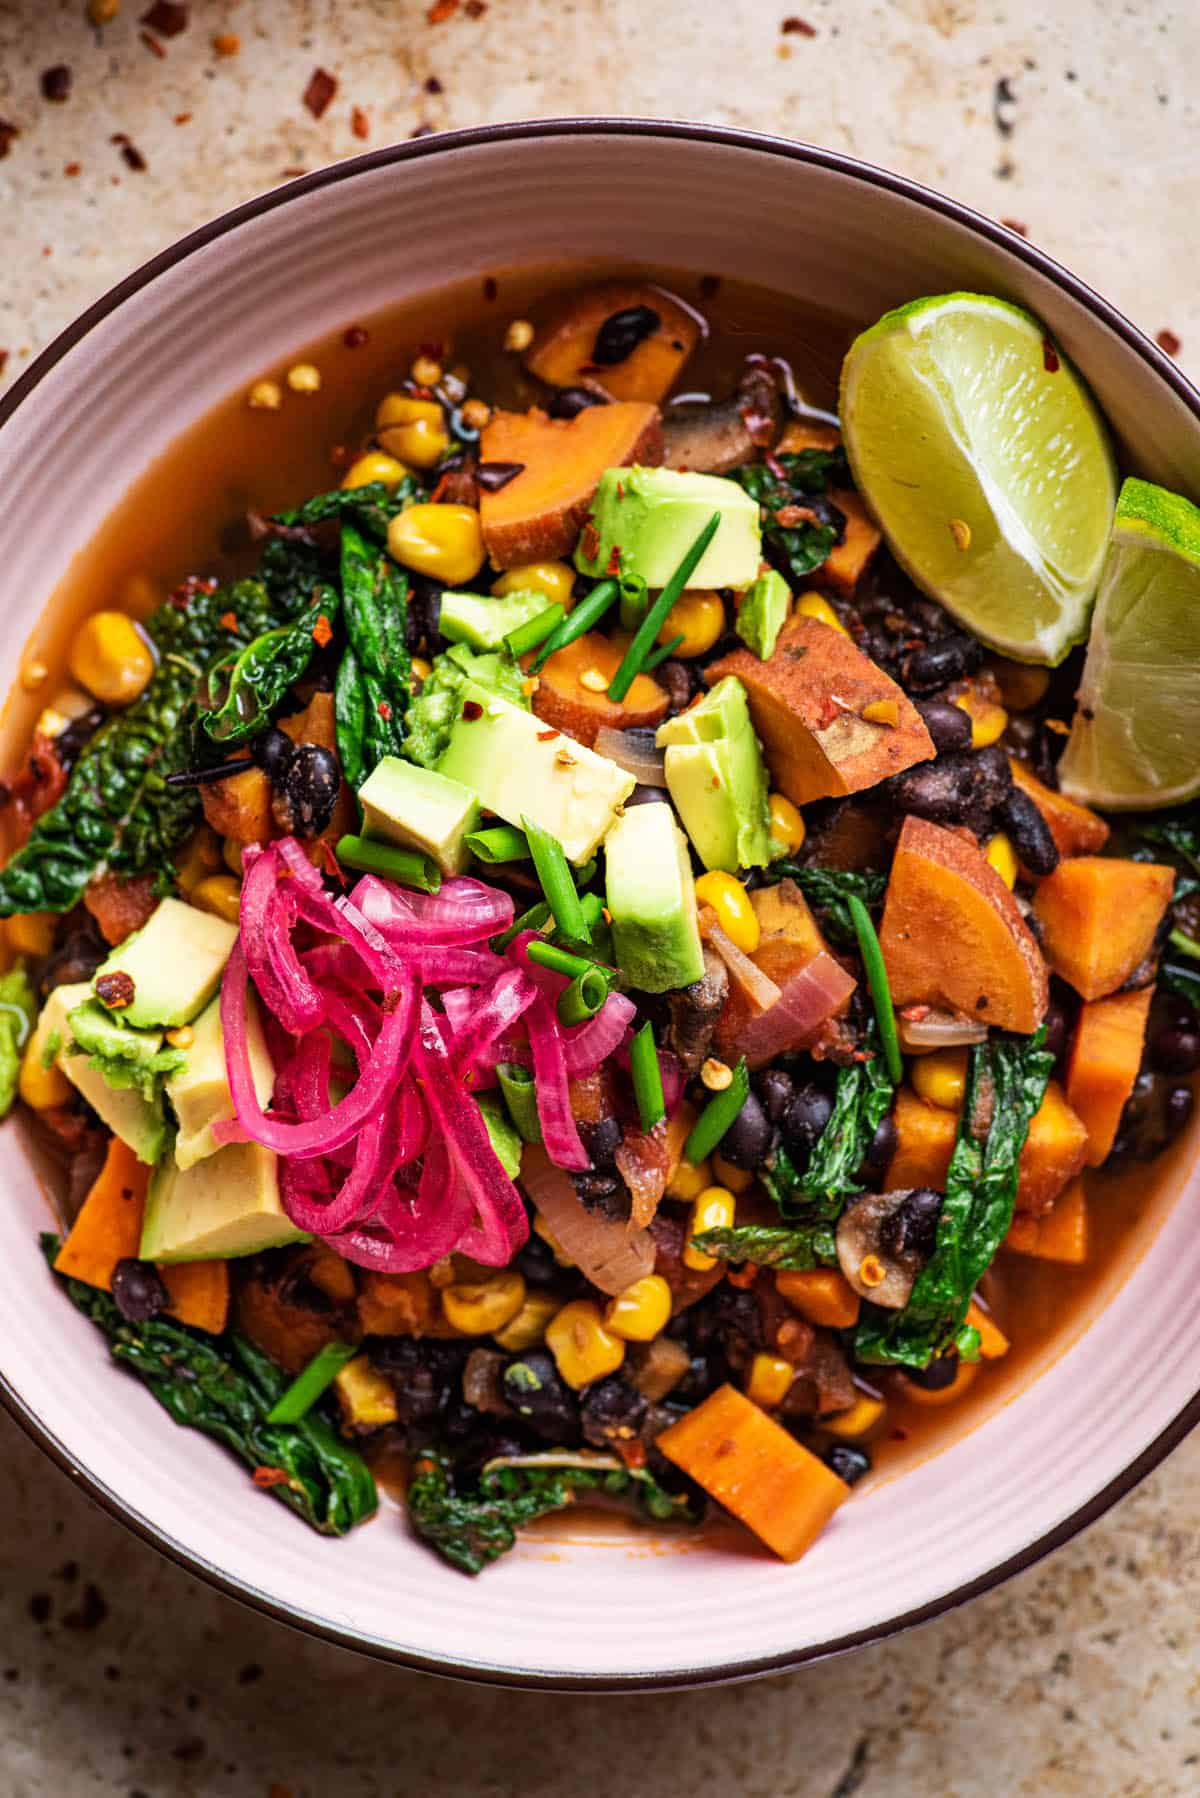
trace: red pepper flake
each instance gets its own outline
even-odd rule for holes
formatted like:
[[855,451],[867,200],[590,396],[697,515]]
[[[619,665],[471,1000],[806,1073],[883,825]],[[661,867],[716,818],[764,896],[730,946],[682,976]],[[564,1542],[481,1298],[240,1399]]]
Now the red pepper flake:
[[70,161],[64,167],[64,175],[68,177],[76,177],[81,173],[82,165],[76,161]]
[[1155,340],[1158,346],[1167,354],[1171,356],[1176,356],[1182,348],[1182,341],[1176,333],[1168,328],[1163,328],[1156,333]]
[[136,172],[144,172],[147,166],[145,158],[126,133],[121,132],[112,135],[109,141],[120,148],[122,156],[128,167]]
[[302,97],[304,105],[315,119],[321,118],[336,94],[338,84],[336,78],[323,68],[318,65],[313,71]]
[[259,1466],[254,1469],[252,1478],[255,1486],[261,1489],[268,1489],[281,1485],[290,1483],[290,1476],[284,1469],[266,1466]]
[[430,75],[426,80],[424,84],[424,92],[429,95],[441,95],[444,91],[443,84],[436,75]]
[[332,843],[326,838],[319,838],[318,846],[325,868],[326,875],[339,882],[343,888],[347,888],[349,884],[348,879],[337,860]]
[[222,627],[234,632],[238,630],[238,621],[235,613],[231,610],[228,610],[220,615],[219,622]]
[[189,7],[178,0],[154,0],[154,4],[141,17],[141,23],[166,38],[177,36],[185,30],[189,23]]
[[164,59],[167,53],[163,44],[148,31],[143,30],[139,34],[140,41],[150,52],[160,59]]
[[598,531],[593,521],[589,519],[585,525],[581,537],[581,545],[585,559],[589,561],[594,561],[599,552],[600,544],[600,539]]
[[468,17],[474,20],[480,18],[487,10],[486,0],[466,0],[465,11]]
[[123,1009],[132,1004],[135,997],[135,984],[132,976],[122,970],[115,970],[110,973],[98,975],[94,982],[94,990],[97,997],[105,1007],[111,1010]]
[[605,572],[609,576],[619,576],[621,569],[621,553],[619,545],[614,544],[611,549]]
[[559,737],[562,733],[557,729],[550,729],[538,732],[536,740],[540,742],[546,742],[551,741]]
[[622,482],[618,479],[616,483],[616,496],[619,502],[625,498],[625,490]]
[[8,361],[9,353],[6,349],[0,349],[0,376],[2,376],[6,367]]
[[353,135],[360,140],[365,140],[369,137],[370,129],[369,118],[367,114],[361,107],[354,106],[351,113],[351,130]]
[[429,503],[434,504],[440,503],[449,488],[451,477],[449,473],[444,473],[439,479],[430,496]]
[[48,102],[63,103],[68,99],[72,84],[72,71],[66,64],[60,64],[47,68],[40,77],[40,84],[42,95]]
[[20,134],[20,128],[10,122],[0,118],[0,160],[9,154],[11,144]]
[[809,22],[799,17],[793,15],[787,17],[783,20],[780,28],[783,35],[799,35],[809,38],[814,38],[817,34],[816,28]]
[[227,58],[240,54],[241,42],[239,35],[232,32],[223,32],[215,35],[212,39],[212,47],[215,53],[219,56]]
[[429,8],[426,16],[428,24],[435,26],[448,20],[455,14],[458,8],[459,0],[435,0],[434,4]]
[[483,716],[483,707],[478,701],[468,700],[464,702],[462,714],[463,718],[468,721],[474,721]]
[[177,127],[186,125],[192,121],[194,114],[189,111],[175,114],[173,122]]
[[306,167],[302,165],[290,165],[283,168],[280,173],[282,179],[289,179],[302,177],[308,172]]
[[1055,346],[1047,336],[1042,339],[1043,361],[1045,372],[1050,373],[1058,372],[1060,365],[1059,357]]
[[364,346],[369,340],[369,331],[360,325],[353,325],[345,330],[343,337],[344,346],[351,350]]
[[386,723],[391,721],[392,715],[392,708],[389,702],[382,700],[377,704],[377,712],[380,718]]
[[1028,228],[1022,221],[1008,217],[1002,217],[999,222],[1008,229],[1023,238],[1029,237]]
[[313,641],[323,649],[332,639],[333,631],[328,617],[322,613],[318,617],[312,632]]

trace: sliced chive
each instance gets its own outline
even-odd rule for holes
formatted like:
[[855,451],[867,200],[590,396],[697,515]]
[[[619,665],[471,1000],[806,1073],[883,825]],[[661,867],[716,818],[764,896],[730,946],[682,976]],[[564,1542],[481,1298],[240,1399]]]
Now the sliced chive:
[[550,907],[543,901],[539,901],[515,919],[514,923],[503,932],[490,939],[490,946],[495,953],[500,954],[506,950],[519,934],[525,931],[542,931],[551,921]]
[[600,967],[590,966],[567,986],[559,996],[556,1008],[559,1022],[567,1027],[584,1023],[598,1012],[606,1001],[609,993],[609,982]]
[[848,909],[854,926],[879,1029],[885,1059],[890,1079],[897,1085],[903,1080],[903,1069],[893,1005],[885,966],[877,934],[866,906],[858,895],[850,895],[847,900]]
[[335,850],[336,860],[357,871],[380,875],[417,890],[432,894],[439,892],[442,878],[440,870],[432,859],[418,851],[354,835],[345,835],[338,840]]
[[604,908],[600,895],[592,893],[581,894],[580,903],[583,914],[590,931],[594,930],[602,921]]
[[561,842],[529,817],[523,816],[522,822],[539,880],[558,929],[572,940],[590,943],[591,935]]
[[507,1111],[522,1140],[529,1143],[541,1143],[542,1135],[537,1106],[535,1082],[532,1072],[519,1064],[499,1063],[496,1068],[497,1077]]
[[598,863],[596,858],[592,857],[573,871],[573,876],[577,890],[581,892],[591,882],[597,871]]
[[1174,928],[1169,933],[1168,940],[1172,945],[1183,953],[1193,958],[1200,958],[1200,942],[1189,936],[1179,928]]
[[514,658],[519,658],[542,643],[566,617],[564,606],[554,601],[543,611],[505,635],[504,642]]
[[567,976],[573,980],[597,970],[595,963],[549,942],[531,942],[526,949],[528,959],[538,965]]
[[645,657],[642,664],[641,672],[648,673],[672,655],[684,641],[684,633],[678,633],[664,645],[660,645],[650,654]]
[[614,579],[606,579],[599,582],[592,590],[550,634],[542,643],[531,666],[533,672],[539,671],[551,654],[564,647],[586,632],[604,616],[619,596],[619,583]]
[[699,1117],[684,1146],[684,1157],[696,1166],[708,1157],[724,1136],[740,1112],[749,1094],[749,1076],[744,1057],[734,1069],[730,1086],[712,1097]]
[[649,1132],[666,1114],[660,1066],[651,1024],[648,1020],[636,1033],[630,1046],[630,1071],[643,1132]]
[[464,838],[465,844],[478,859],[488,864],[500,864],[529,858],[531,853],[527,840],[523,832],[511,826],[503,825],[467,833]]
[[358,1346],[341,1342],[332,1342],[320,1349],[282,1394],[265,1417],[268,1424],[293,1424],[300,1421],[333,1381],[340,1370],[360,1352]]
[[721,514],[719,510],[714,512],[682,559],[672,576],[644,618],[608,687],[608,697],[616,703],[623,701],[633,681],[654,645],[662,625],[720,526]]

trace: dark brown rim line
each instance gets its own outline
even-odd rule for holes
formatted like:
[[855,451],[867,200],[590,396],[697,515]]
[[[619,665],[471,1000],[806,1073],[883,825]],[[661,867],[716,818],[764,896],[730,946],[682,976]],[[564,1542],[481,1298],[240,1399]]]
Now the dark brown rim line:
[[[76,344],[131,296],[198,250],[294,198],[373,169],[475,145],[529,139],[601,135],[692,140],[775,155],[805,166],[827,169],[907,199],[964,226],[1021,260],[1074,298],[1131,347],[1174,390],[1200,424],[1200,393],[1151,339],[1093,289],[1042,251],[975,210],[910,180],[838,152],[764,134],[687,122],[595,117],[521,122],[448,132],[383,148],[330,166],[251,199],[183,237],[122,280],[55,338],[0,400],[0,426]],[[344,1648],[415,1670],[510,1688],[556,1691],[652,1692],[733,1682],[800,1667],[881,1640],[948,1612],[1036,1563],[1097,1519],[1145,1478],[1200,1420],[1200,1391],[1133,1462],[1089,1501],[1039,1539],[988,1572],[921,1607],[810,1648],[710,1667],[684,1668],[643,1676],[513,1672],[494,1666],[441,1658],[363,1638],[273,1599],[252,1586],[233,1579],[130,1508],[92,1474],[43,1425],[1,1374],[0,1401],[36,1444],[103,1509],[148,1544],[232,1598],[281,1622]]]

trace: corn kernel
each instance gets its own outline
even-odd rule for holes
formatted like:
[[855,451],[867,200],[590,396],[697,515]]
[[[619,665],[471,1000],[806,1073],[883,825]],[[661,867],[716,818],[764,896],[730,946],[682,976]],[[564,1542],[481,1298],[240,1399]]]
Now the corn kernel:
[[519,1311],[503,1328],[493,1331],[493,1339],[499,1347],[510,1353],[522,1353],[538,1345],[543,1341],[548,1324],[560,1308],[560,1300],[548,1294],[528,1292]]
[[231,874],[213,874],[205,877],[196,884],[189,897],[190,903],[199,909],[236,924],[240,917],[241,882]]
[[961,1108],[965,1091],[967,1062],[966,1049],[955,1048],[936,1050],[929,1054],[914,1058],[912,1065],[912,1084],[918,1095],[928,1103],[946,1111],[956,1111]]
[[615,1335],[627,1341],[648,1342],[654,1339],[665,1327],[671,1316],[672,1294],[667,1281],[657,1274],[649,1274],[626,1288],[609,1302],[604,1314],[604,1325]]
[[394,392],[386,396],[376,412],[376,434],[383,449],[408,465],[424,469],[432,468],[441,460],[449,447],[449,435],[441,405],[435,401],[423,400]]
[[886,1407],[881,1399],[862,1393],[856,1399],[850,1409],[836,1416],[823,1419],[821,1427],[836,1437],[846,1440],[858,1440],[869,1434],[879,1423],[886,1413]]
[[1002,736],[1008,725],[1008,714],[1003,707],[970,688],[955,699],[954,703],[970,717],[972,724],[972,748],[977,750],[992,746]]
[[607,1328],[597,1305],[588,1300],[575,1300],[562,1307],[545,1330],[545,1340],[563,1380],[574,1389],[582,1388],[615,1372],[622,1364],[626,1350],[625,1341]]
[[247,396],[247,403],[250,409],[273,411],[279,411],[283,403],[283,392],[279,383],[269,379],[264,379],[254,383],[249,390]]
[[573,1268],[575,1264],[554,1235],[540,1213],[534,1216],[532,1227],[534,1233],[545,1242],[558,1266],[565,1269]]
[[715,1151],[712,1159],[712,1166],[716,1181],[738,1196],[748,1190],[755,1180],[752,1172],[735,1166]]
[[43,1111],[67,1103],[75,1090],[54,1060],[47,1067],[43,1060],[43,1045],[35,1031],[28,1040],[22,1058],[18,1081],[18,1091],[23,1101],[34,1111]]
[[165,1033],[165,1039],[171,1047],[183,1050],[189,1049],[193,1045],[195,1038],[195,1033],[191,1025],[183,1025],[168,1029]]
[[47,912],[14,913],[7,920],[5,930],[9,947],[17,954],[37,958],[48,956],[53,946],[55,929],[58,919],[57,915]]
[[733,1073],[727,1064],[716,1058],[710,1057],[701,1065],[701,1081],[709,1091],[718,1092],[726,1090],[732,1083]]
[[467,399],[462,406],[461,411],[462,422],[470,431],[482,431],[491,420],[491,407],[481,399],[473,397]]
[[477,575],[484,562],[485,556],[478,510],[466,506],[427,504],[411,506],[391,519],[388,528],[388,549],[394,560],[404,566],[442,581],[449,587],[464,587]]
[[703,654],[715,644],[724,632],[726,620],[724,604],[719,594],[712,590],[698,589],[683,593],[669,611],[657,637],[658,644],[666,644],[682,633],[683,641],[671,652],[678,658],[691,658]]
[[433,357],[422,354],[415,359],[411,366],[411,374],[413,381],[419,385],[432,388],[442,379],[444,371],[441,363]]
[[446,1320],[460,1333],[474,1335],[490,1334],[511,1322],[521,1310],[525,1300],[526,1292],[524,1277],[514,1269],[504,1269],[485,1279],[455,1283],[442,1290],[441,1303]]
[[1028,710],[1039,704],[1048,690],[1050,675],[1046,668],[1018,662],[1002,656],[991,657],[987,665],[996,681],[1004,705],[1011,711]]
[[687,1241],[682,1254],[684,1265],[695,1271],[706,1271],[717,1265],[717,1259],[691,1246],[694,1237],[711,1229],[732,1227],[735,1214],[735,1197],[728,1189],[714,1185],[701,1192],[693,1203],[689,1224]]
[[571,610],[573,590],[576,578],[574,569],[564,561],[547,561],[516,566],[507,570],[493,583],[491,591],[494,596],[504,596],[512,593],[537,591],[544,595],[548,603],[559,603],[567,611]]
[[794,1365],[783,1358],[764,1353],[756,1353],[752,1360],[746,1387],[746,1396],[761,1407],[774,1408],[781,1404],[791,1387],[795,1374]]
[[510,322],[505,334],[504,343],[505,350],[511,353],[522,353],[531,346],[534,336],[534,327],[528,320],[517,319]]
[[773,792],[769,797],[770,835],[772,844],[783,856],[797,853],[805,842],[806,828],[801,811],[783,793]]
[[201,879],[217,871],[221,865],[223,848],[215,833],[208,826],[204,825],[197,828],[176,857],[177,882],[185,895],[190,894]]
[[370,484],[380,483],[391,489],[398,485],[407,472],[404,464],[395,457],[380,450],[366,452],[352,463],[341,483],[343,489],[352,490]]
[[674,1199],[688,1201],[695,1199],[704,1189],[712,1184],[712,1173],[709,1161],[705,1160],[698,1164],[694,1164],[682,1157],[674,1172],[668,1180],[665,1191],[667,1196]]
[[795,610],[800,615],[815,619],[838,631],[845,636],[850,636],[830,602],[823,595],[813,589],[801,595],[797,601]]
[[719,870],[706,873],[697,880],[695,890],[698,903],[709,905],[716,913],[719,924],[736,947],[751,956],[758,949],[761,935],[758,918],[744,885],[729,873]]
[[75,719],[89,711],[94,703],[92,697],[75,686],[65,686],[57,689],[39,716],[35,728],[37,733],[52,738],[58,735]]
[[240,878],[243,872],[242,857],[244,845],[237,839],[232,837],[224,837],[222,844],[222,857],[225,865],[232,874]]
[[413,656],[410,662],[410,671],[413,677],[423,683],[432,672],[432,665],[425,657]]
[[948,1386],[937,1388],[924,1387],[902,1375],[897,1376],[897,1384],[904,1397],[911,1402],[921,1406],[936,1407],[955,1402],[963,1396],[972,1384],[979,1371],[980,1362],[960,1361],[953,1382]]
[[130,618],[123,612],[104,610],[91,614],[75,634],[68,659],[73,678],[105,704],[116,706],[128,704],[143,692],[154,672],[155,662],[151,649]]
[[382,1427],[397,1420],[398,1410],[396,1391],[391,1382],[373,1365],[366,1354],[357,1356],[340,1369],[333,1380],[333,1390],[340,1407],[343,1425],[349,1430],[367,1430]]
[[1011,1343],[989,1312],[984,1311],[977,1301],[972,1300],[968,1308],[965,1321],[980,1333],[980,1354],[985,1359],[997,1359],[1003,1357],[1008,1351]]
[[949,529],[957,549],[961,552],[965,552],[970,546],[972,534],[969,524],[960,518],[953,518],[948,521]]
[[319,369],[311,363],[299,363],[288,369],[286,379],[289,389],[299,394],[309,395],[321,390],[322,379]]
[[1018,874],[1018,861],[1016,853],[1009,837],[1003,833],[997,833],[987,843],[985,853],[987,861],[1010,889],[1015,887]]
[[895,728],[899,722],[899,707],[896,699],[879,699],[864,706],[860,714],[863,720],[877,725]]

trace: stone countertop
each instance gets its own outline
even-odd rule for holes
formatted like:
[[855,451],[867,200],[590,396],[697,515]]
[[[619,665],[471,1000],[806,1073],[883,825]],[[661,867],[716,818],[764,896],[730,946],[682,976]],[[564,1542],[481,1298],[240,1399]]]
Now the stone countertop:
[[[414,0],[200,0],[177,36],[141,24],[150,0],[126,0],[103,33],[86,24],[84,0],[0,0],[0,203],[6,223],[6,276],[0,296],[0,386],[108,285],[188,228],[296,172],[424,129],[578,112],[695,117],[803,137],[887,164],[1022,227],[1200,372],[1200,238],[1194,230],[1196,104],[1187,73],[1200,65],[1200,11],[1186,7],[1116,8],[1104,1],[796,0],[802,12],[756,0],[699,8],[682,0],[442,0],[438,23]],[[1193,1441],[1087,1534],[1000,1590],[899,1640],[755,1686],[641,1699],[539,1696],[468,1688],[368,1663],[270,1624],[194,1582],[94,1509],[2,1418],[5,1505],[0,1513],[0,1798],[325,1798],[381,1798],[402,1788],[420,1798],[559,1798],[595,1779],[646,1798],[876,1798],[885,1794],[1170,1798],[1200,1791],[1200,1685],[1195,1618],[1200,1598],[1200,1443]],[[336,94],[319,122],[300,103],[315,65],[337,77]],[[41,75],[60,64],[72,72],[66,100],[43,98]]]

